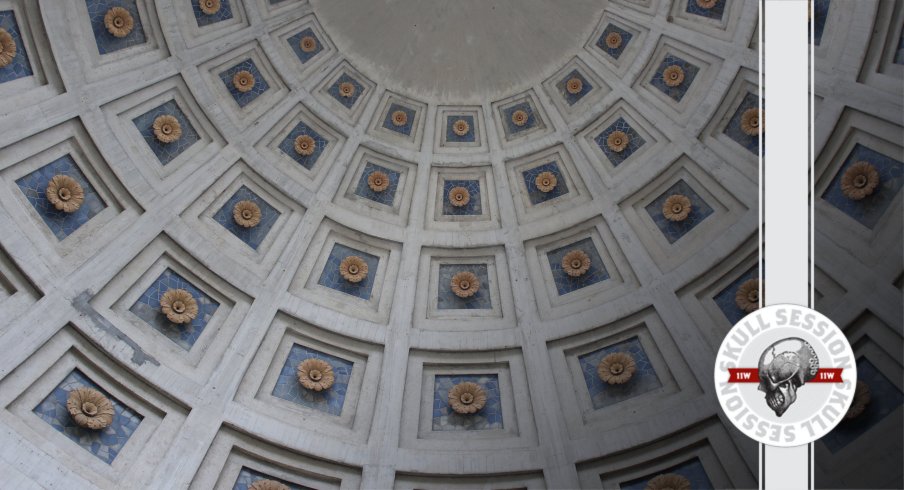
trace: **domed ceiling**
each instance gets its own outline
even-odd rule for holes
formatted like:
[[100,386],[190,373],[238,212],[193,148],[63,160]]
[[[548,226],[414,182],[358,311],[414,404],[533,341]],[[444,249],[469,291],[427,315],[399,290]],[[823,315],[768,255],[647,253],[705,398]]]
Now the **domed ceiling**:
[[758,290],[757,153],[760,140],[756,3],[731,0],[510,1],[88,0],[64,3],[0,0],[0,25],[16,47],[0,70],[0,181],[2,311],[0,382],[4,436],[19,449],[3,456],[4,468],[23,482],[71,488],[262,488],[264,479],[291,488],[503,488],[642,487],[672,478],[704,489],[755,485],[756,448],[721,422],[711,383],[713,354],[728,326],[756,307]]

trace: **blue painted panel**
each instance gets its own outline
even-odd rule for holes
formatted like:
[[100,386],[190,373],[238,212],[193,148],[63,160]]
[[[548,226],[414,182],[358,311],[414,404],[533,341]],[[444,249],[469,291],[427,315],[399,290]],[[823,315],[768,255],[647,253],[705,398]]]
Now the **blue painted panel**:
[[813,20],[811,25],[813,32],[815,45],[819,46],[824,33],[826,23],[828,16],[831,0],[813,0],[812,15]]
[[751,279],[759,279],[759,266],[754,266],[735,280],[713,298],[719,308],[732,325],[741,320],[747,313],[736,305],[735,299],[736,294],[741,284]]
[[[285,485],[291,490],[306,490],[310,488],[292,483],[254,470],[246,467],[242,467],[232,490],[248,490],[257,480],[270,480],[279,482]],[[277,3],[273,0],[271,0],[271,3]]]
[[[680,180],[644,208],[670,244],[681,238],[715,211],[683,180]],[[678,222],[668,220],[663,214],[662,209],[666,200],[673,194],[680,194],[689,198],[691,202],[691,211],[685,220]]]
[[[350,110],[360,98],[364,95],[365,87],[359,82],[347,73],[343,73],[328,89],[328,93],[336,100]],[[348,98],[340,95],[339,86],[344,83],[351,83],[355,88],[354,94]]]
[[[669,54],[662,61],[656,71],[650,83],[673,100],[680,102],[686,94],[699,71],[698,67],[676,56]],[[678,66],[684,71],[685,78],[680,84],[674,87],[669,87],[665,82],[663,76],[664,69],[673,65]]]
[[[597,41],[596,46],[613,58],[617,60],[627,48],[633,36],[633,34],[611,23],[610,22],[604,30],[600,37]],[[622,42],[620,46],[616,48],[609,48],[606,42],[606,38],[611,32],[616,32],[620,34],[622,38]]]
[[[627,340],[611,345],[583,355],[578,358],[582,372],[591,400],[594,409],[604,408],[660,388],[661,383],[638,337],[633,337]],[[633,357],[636,364],[636,371],[628,382],[621,384],[610,384],[600,379],[597,370],[600,361],[608,355],[616,352],[627,352]]]
[[[572,244],[558,248],[547,253],[553,278],[559,295],[563,295],[606,280],[610,277],[592,239],[587,238]],[[584,251],[591,259],[590,268],[582,275],[578,277],[569,276],[561,266],[562,258],[569,252],[576,249]]]
[[191,0],[192,9],[198,26],[203,27],[233,18],[232,8],[230,4],[230,0],[221,0],[221,8],[215,14],[208,15],[203,12],[200,7],[200,0]]
[[[107,206],[101,197],[91,185],[76,164],[71,155],[67,154],[48,164],[16,180],[17,185],[51,231],[59,240],[63,240],[95,216],[104,210]],[[84,191],[85,197],[83,202],[79,209],[71,213],[59,211],[46,199],[46,188],[53,176],[58,175],[66,175],[77,181]]]
[[[486,374],[484,375],[436,375],[434,379],[434,395],[432,425],[432,430],[437,431],[488,430],[504,429],[500,387],[497,374]],[[473,382],[481,386],[487,392],[487,402],[481,410],[473,414],[462,415],[455,412],[448,403],[448,392],[457,384],[463,382]]]
[[[379,257],[336,243],[333,247],[317,284],[369,301],[372,292],[379,262]],[[358,283],[349,282],[342,277],[339,271],[340,262],[345,258],[354,255],[361,258],[368,264],[368,273],[366,278]]]
[[[392,206],[395,199],[395,195],[398,189],[401,174],[395,171],[371,162],[367,162],[356,187],[355,194],[359,196],[384,205]],[[388,176],[389,180],[389,187],[381,192],[373,191],[368,184],[368,179],[371,174],[378,171],[382,172]]]
[[[538,126],[539,120],[530,102],[526,101],[514,105],[501,111],[503,122],[507,135],[511,136],[515,136],[519,133],[526,131]],[[515,125],[512,119],[512,115],[519,110],[524,111],[529,115],[524,125],[520,126]]]
[[697,0],[686,0],[687,2],[686,12],[696,15],[712,19],[721,20],[725,11],[729,0],[718,0],[712,8],[706,9],[701,7],[697,4]]
[[[475,142],[476,138],[474,117],[470,115],[447,115],[446,120],[446,124],[445,141],[455,143],[466,143]],[[453,127],[454,123],[460,119],[466,121],[469,126],[468,132],[461,136],[460,136],[454,132]]]
[[[291,48],[298,58],[301,63],[305,64],[321,52],[322,52],[324,48],[322,43],[311,28],[307,28],[303,30],[287,39],[287,41]],[[313,37],[316,41],[316,46],[313,51],[307,52],[301,49],[301,40],[306,37]]]
[[[173,99],[133,119],[134,123],[151,150],[155,154],[162,165],[166,165],[175,159],[183,152],[201,139],[198,133]],[[157,140],[154,134],[153,127],[154,120],[160,115],[172,115],[178,120],[182,131],[182,137],[171,143],[163,143]]]
[[[329,144],[328,140],[303,122],[299,122],[287,136],[282,141],[278,148],[295,161],[307,169],[311,169],[325,150]],[[314,152],[310,155],[302,155],[295,151],[294,146],[296,137],[306,135],[311,137],[315,142],[315,147]]]
[[622,490],[644,490],[650,480],[661,474],[673,473],[686,477],[690,482],[690,488],[697,490],[713,490],[713,486],[699,458],[695,458],[653,474],[634,480],[619,485]]
[[[636,131],[632,127],[624,118],[619,117],[615,122],[599,134],[594,140],[599,147],[609,160],[613,166],[617,166],[628,159],[646,143],[645,139]],[[608,147],[607,140],[610,134],[616,131],[621,131],[628,135],[629,140],[628,145],[622,152],[615,152]]]
[[32,76],[33,74],[28,54],[26,51],[21,31],[14,13],[11,9],[4,11],[0,11],[0,27],[6,30],[11,36],[16,45],[16,55],[10,63],[4,67],[0,67],[0,83],[7,82],[21,78]]
[[749,109],[755,108],[759,108],[759,98],[754,94],[748,93],[743,100],[732,116],[723,132],[730,138],[742,146],[755,155],[758,155],[760,138],[765,139],[765,134],[755,135],[747,135],[741,128],[741,121],[743,113]]
[[[187,351],[190,350],[200,336],[219,306],[219,303],[175,272],[167,268],[151,285],[129,310],[143,320],[151,327],[162,334]],[[168,289],[183,289],[191,293],[198,305],[199,311],[197,316],[190,324],[177,324],[170,322],[160,308],[160,299]]]
[[[579,71],[574,69],[557,83],[556,87],[565,100],[569,105],[573,105],[580,101],[586,95],[593,90],[593,86]],[[567,82],[573,78],[578,78],[582,83],[582,88],[578,93],[574,94],[570,93],[567,89]]]
[[[107,464],[111,464],[122,450],[143,419],[141,415],[107,392],[76,368],[45,398],[32,410],[35,414],[57,431]],[[101,392],[113,405],[115,413],[111,424],[104,429],[94,430],[78,426],[72,419],[66,405],[69,392],[79,388],[92,388]]]
[[[100,54],[106,54],[138,45],[144,44],[147,40],[137,6],[136,0],[86,0],[88,14],[96,43]],[[126,37],[118,38],[109,33],[105,25],[104,19],[107,12],[114,7],[121,7],[127,10],[133,18],[134,26],[131,32]]]
[[[382,124],[383,128],[399,133],[406,136],[410,136],[415,122],[416,110],[406,107],[396,103],[391,103],[384,117]],[[405,124],[401,126],[397,126],[393,123],[392,116],[396,111],[401,111],[405,113],[407,117],[407,120]]]
[[[549,162],[523,171],[522,174],[528,193],[531,204],[535,205],[558,198],[559,197],[568,194],[569,190],[562,173],[556,161]],[[552,173],[556,177],[557,181],[556,187],[549,192],[544,193],[537,188],[536,181],[537,176],[547,171]]]
[[[443,215],[459,216],[466,215],[482,215],[482,209],[480,189],[480,184],[479,180],[444,180],[443,184],[442,211]],[[449,199],[449,192],[456,187],[462,187],[468,190],[470,199],[466,205],[458,207],[452,205]]]
[[[449,309],[492,309],[488,270],[488,266],[484,264],[443,264],[439,266],[438,281],[438,309],[442,310]],[[454,294],[451,287],[451,282],[454,275],[463,271],[473,272],[479,278],[479,289],[473,296],[466,298],[461,298]]]
[[[236,192],[214,215],[213,219],[253,249],[256,250],[266,237],[279,217],[281,213],[259,196],[243,185]],[[243,227],[236,223],[233,214],[233,210],[237,202],[248,200],[257,204],[261,211],[261,219],[259,224],[254,227],[248,228]]]
[[[341,414],[348,387],[353,366],[353,362],[306,347],[294,343],[283,366],[271,395],[291,402],[338,416]],[[334,383],[329,389],[318,392],[304,388],[299,382],[296,374],[298,365],[307,358],[315,358],[325,361],[330,364],[333,369],[335,378]]]
[[[904,183],[904,164],[900,161],[878,152],[858,143],[854,147],[822,196],[824,200],[871,230],[888,210]],[[858,161],[867,161],[875,167],[879,174],[879,185],[871,195],[857,201],[845,197],[841,189],[841,180],[847,169]]]
[[[253,60],[249,58],[230,68],[222,72],[220,72],[218,76],[227,88],[230,94],[240,107],[244,107],[252,102],[269,89],[269,85],[257,67]],[[251,90],[247,92],[241,92],[234,87],[233,78],[235,74],[243,70],[251,73],[254,77],[255,83]]]

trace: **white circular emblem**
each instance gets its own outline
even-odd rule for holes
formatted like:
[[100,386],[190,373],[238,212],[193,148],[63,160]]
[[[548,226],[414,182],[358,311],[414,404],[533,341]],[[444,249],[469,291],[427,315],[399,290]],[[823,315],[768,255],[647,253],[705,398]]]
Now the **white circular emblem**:
[[856,364],[853,351],[843,332],[829,319],[817,311],[797,305],[781,304],[762,308],[746,316],[729,331],[717,353],[714,378],[718,399],[729,420],[742,432],[753,439],[768,445],[785,447],[803,445],[817,440],[833,429],[843,418],[852,402],[856,385]]

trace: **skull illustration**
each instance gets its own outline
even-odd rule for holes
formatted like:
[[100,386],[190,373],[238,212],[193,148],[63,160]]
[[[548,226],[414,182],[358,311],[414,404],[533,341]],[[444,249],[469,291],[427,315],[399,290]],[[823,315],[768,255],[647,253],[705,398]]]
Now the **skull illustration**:
[[768,405],[779,418],[796,400],[796,391],[815,376],[819,368],[819,361],[815,351],[809,343],[799,338],[788,338],[776,342],[769,346],[761,355],[759,361],[759,373],[760,383],[758,389],[766,393],[765,398]]

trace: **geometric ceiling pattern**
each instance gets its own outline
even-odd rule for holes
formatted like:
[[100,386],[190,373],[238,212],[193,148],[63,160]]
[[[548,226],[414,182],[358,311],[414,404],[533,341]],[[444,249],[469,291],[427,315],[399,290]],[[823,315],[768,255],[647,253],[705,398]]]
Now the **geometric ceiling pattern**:
[[[680,480],[700,489],[755,486],[757,448],[723,421],[712,390],[711,365],[724,332],[749,309],[751,283],[759,278],[757,151],[766,133],[758,109],[758,5],[736,0],[614,0],[563,5],[526,1],[517,12],[478,3],[449,7],[426,2],[336,2],[292,0],[82,0],[66,3],[0,0],[0,227],[0,394],[3,473],[28,486],[184,488],[642,488]],[[838,107],[818,94],[816,113],[829,115],[819,130],[841,132],[840,139],[817,136],[821,213],[853,219],[863,227],[855,237],[827,229],[835,255],[846,255],[848,239],[878,251],[900,231],[901,153],[893,104],[879,114],[861,101]],[[900,360],[883,353],[883,338],[901,341],[887,307],[834,311],[866,339],[854,346],[873,370],[874,410],[861,432],[881,430],[901,408]],[[852,49],[900,41],[900,15],[874,38],[846,39],[837,1],[818,3],[819,57],[852,72]],[[835,175],[864,158],[873,158],[883,175],[882,199],[859,207],[835,195]],[[863,65],[861,76],[836,82],[889,100],[903,61],[897,52]],[[833,266],[817,266],[817,304],[854,294]],[[842,455],[858,444],[853,434],[816,449]],[[886,298],[902,288],[900,259],[882,289]],[[858,12],[859,33],[881,14]],[[888,262],[863,256],[855,262],[871,269]]]

